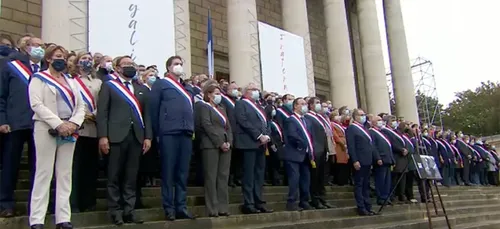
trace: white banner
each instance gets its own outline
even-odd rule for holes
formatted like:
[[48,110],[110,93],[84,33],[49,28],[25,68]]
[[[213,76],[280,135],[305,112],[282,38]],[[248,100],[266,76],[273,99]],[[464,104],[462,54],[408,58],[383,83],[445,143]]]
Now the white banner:
[[175,54],[175,36],[174,13],[174,5],[173,0],[149,0],[145,1],[135,0],[89,0],[89,50],[92,52],[99,52],[113,57],[125,55],[131,55],[137,64],[150,65],[157,65],[160,72],[165,71],[165,63],[168,58]]
[[269,92],[276,92],[282,95],[288,93],[302,97],[308,95],[307,72],[305,59],[303,38],[299,36],[261,22],[258,23],[259,35],[260,58],[263,89]]

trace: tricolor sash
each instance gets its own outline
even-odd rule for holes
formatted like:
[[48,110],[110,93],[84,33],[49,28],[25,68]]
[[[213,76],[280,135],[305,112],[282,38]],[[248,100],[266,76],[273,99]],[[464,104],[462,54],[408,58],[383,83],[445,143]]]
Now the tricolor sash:
[[257,113],[262,122],[267,122],[267,119],[264,113],[261,108],[260,108],[253,102],[246,98],[242,98],[241,100],[245,102],[251,106]]
[[454,150],[459,157],[461,162],[463,160],[462,156],[460,152],[457,147],[451,144],[450,147],[451,145],[452,150]]
[[15,60],[7,63],[9,64],[8,65],[15,74],[17,76],[27,85],[28,85],[30,78],[32,74],[31,70],[27,67],[20,61],[19,60]]
[[296,121],[302,131],[303,134],[307,141],[310,153],[312,158],[310,159],[314,160],[314,148],[311,136],[309,132],[306,128],[304,124],[298,116],[294,114],[290,115],[290,119],[291,118],[295,121]]
[[168,76],[164,78],[165,81],[181,94],[186,100],[189,104],[192,109],[193,101],[191,97],[191,96],[180,83]]
[[322,115],[318,114],[318,117],[322,120],[325,125],[325,127],[329,128],[331,132],[332,131],[333,133],[333,129],[330,123],[330,121],[329,121],[324,117]]
[[203,100],[203,97],[199,94],[198,93],[195,97],[200,100]]
[[371,143],[372,141],[372,139],[370,135],[365,129],[365,128],[361,126],[361,125],[354,122],[351,125],[356,127],[357,128],[362,131],[369,140]]
[[414,145],[411,141],[406,135],[402,134],[401,136],[411,145],[413,149],[415,149]]
[[273,120],[271,120],[271,124],[273,128],[274,127],[280,136],[281,141],[283,141],[284,140],[282,131],[278,124]]
[[209,103],[205,101],[201,100],[201,101],[216,113],[219,117],[223,126],[226,127],[227,121],[227,119],[221,111],[217,108],[213,106]]
[[111,88],[121,97],[130,105],[136,118],[141,122],[141,126],[144,128],[145,127],[144,122],[142,115],[142,109],[139,102],[133,93],[127,88],[119,81],[115,80],[110,80],[108,82]]
[[332,122],[334,126],[335,126],[342,131],[345,136],[345,131],[344,127],[337,123],[333,122]]
[[371,130],[384,139],[384,140],[388,145],[390,149],[392,146],[390,142],[385,135],[378,130],[374,128],[371,128]]
[[433,146],[432,145],[429,140],[425,139],[427,138],[422,138],[429,146]]
[[310,112],[306,113],[307,116],[312,118],[321,125],[324,131],[326,131],[326,129],[325,124],[319,119],[321,118],[318,118],[316,114],[309,111]]
[[202,91],[201,87],[197,85],[194,85],[194,87],[201,91]]
[[389,127],[383,127],[386,129],[393,135],[397,137],[403,144],[403,145],[407,145],[406,144],[403,138],[397,133]]
[[287,111],[280,107],[276,109],[278,110],[277,111],[287,118],[291,117],[290,116]]
[[80,78],[79,76],[75,76],[74,78],[77,83],[78,87],[79,87],[80,93],[84,102],[86,103],[88,108],[90,112],[94,112],[96,109],[96,105],[94,97],[87,86],[84,83]]
[[[76,103],[76,101],[75,96],[72,90],[66,86],[61,84],[52,76],[50,74],[47,69],[47,71],[44,71],[36,73],[33,76],[38,78],[44,82],[56,88],[60,94],[64,101],[68,106],[72,113]],[[68,78],[68,76],[63,74],[62,73],[63,77]]]
[[119,78],[119,76],[115,73],[111,73],[107,75],[108,79],[111,80],[118,80]]
[[222,95],[222,99],[223,98],[229,103],[232,108],[236,107],[235,106],[235,102],[230,98],[226,95],[224,94],[220,94]]
[[478,155],[478,161],[481,157],[481,156],[479,152],[470,145],[468,144],[466,144],[469,149],[474,153],[476,154],[477,157]]

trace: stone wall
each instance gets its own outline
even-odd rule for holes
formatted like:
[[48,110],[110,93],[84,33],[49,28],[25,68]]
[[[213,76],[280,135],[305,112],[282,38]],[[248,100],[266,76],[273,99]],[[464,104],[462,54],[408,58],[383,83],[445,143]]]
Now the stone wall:
[[2,0],[1,8],[0,23],[0,33],[5,34],[9,34],[15,39],[26,33],[32,33],[37,36],[41,36],[41,0]]

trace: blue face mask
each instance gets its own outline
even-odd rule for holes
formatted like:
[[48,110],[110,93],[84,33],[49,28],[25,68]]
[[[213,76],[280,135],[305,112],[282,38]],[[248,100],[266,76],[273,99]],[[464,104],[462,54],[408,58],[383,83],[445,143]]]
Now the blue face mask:
[[84,72],[88,72],[87,73],[91,71],[92,69],[92,62],[88,60],[83,60],[79,62],[79,64]]
[[292,109],[293,103],[294,102],[289,100],[287,101],[286,102],[284,105],[286,105],[284,106],[290,109]]
[[155,82],[157,78],[154,76],[152,76],[148,78],[147,82],[149,85],[153,85]]
[[306,114],[308,111],[307,105],[303,105],[301,109],[302,114]]
[[361,116],[360,119],[360,123],[363,124],[366,122],[366,116]]
[[41,47],[31,47],[30,55],[31,57],[36,59],[39,60],[43,59],[43,58],[45,54],[45,50]]
[[61,72],[65,70],[66,68],[66,61],[63,59],[54,59],[53,61],[52,59],[51,67],[52,65],[53,69],[57,71],[57,72]]
[[7,56],[13,51],[9,46],[5,45],[0,45],[0,56]]
[[321,104],[315,104],[315,111],[317,112],[321,112],[322,110]]

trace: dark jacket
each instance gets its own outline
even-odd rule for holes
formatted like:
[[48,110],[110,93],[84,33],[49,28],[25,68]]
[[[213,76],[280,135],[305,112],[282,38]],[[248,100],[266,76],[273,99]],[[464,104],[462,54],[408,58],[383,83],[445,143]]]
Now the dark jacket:
[[384,165],[393,165],[395,162],[392,152],[391,144],[389,140],[386,135],[380,131],[382,130],[378,130],[371,128],[370,131],[371,136],[376,150],[380,157],[383,162]]
[[403,138],[400,134],[398,130],[393,130],[389,128],[391,127],[385,127],[380,131],[385,134],[391,143],[392,147],[392,150],[395,161],[395,166],[393,169],[394,172],[400,173],[404,172],[407,167],[409,161],[408,159],[408,155],[404,156],[403,153],[403,149],[405,149],[405,142]]
[[[290,161],[300,163],[306,161],[306,157],[310,157],[310,152],[308,152],[309,144],[307,138],[305,134],[310,134],[310,128],[307,128],[308,133],[304,133],[304,132],[299,122],[294,118],[298,116],[293,115],[295,117],[291,117],[285,120],[284,124],[286,129],[289,130],[284,133],[285,137],[285,141],[284,152],[281,156],[282,160]],[[311,126],[310,121],[304,118],[307,126]]]
[[232,128],[232,131],[234,131],[236,124],[235,118],[234,115],[235,100],[234,100],[230,97],[224,94],[222,94],[222,97],[221,104],[225,109],[226,113]]
[[[154,83],[151,92],[149,100],[150,105],[153,128],[155,136],[172,135],[182,134],[191,135],[194,133],[194,123],[193,92],[191,86],[184,84],[182,80],[180,80],[179,88],[172,84],[173,80],[169,81],[165,78]],[[186,97],[189,96],[190,100]]]
[[360,124],[353,123],[346,129],[346,137],[347,141],[348,153],[352,162],[359,162],[361,166],[368,166],[372,165],[376,161],[380,159],[377,151],[374,146],[370,135],[368,131]]
[[[147,106],[147,100],[149,89],[142,85],[134,83],[134,94],[140,105],[144,127],[141,122],[141,121],[134,111],[132,107],[122,94],[119,94],[111,84],[111,80],[102,84],[98,97],[99,97],[97,106],[98,108],[96,117],[97,125],[97,133],[98,137],[108,137],[110,143],[118,143],[123,141],[128,134],[131,128],[133,129],[137,140],[142,143],[144,139],[152,139],[153,137],[151,125],[151,120],[149,110]],[[114,81],[112,82],[120,84],[122,82]]]
[[[235,113],[236,127],[234,131],[234,144],[235,148],[242,149],[257,149],[261,147],[261,144],[258,138],[261,135],[270,135],[270,130],[268,127],[264,112],[260,106],[250,101],[251,100],[242,99],[237,101],[235,105]],[[260,112],[265,116],[263,117],[260,116],[259,112]],[[250,105],[247,101],[254,104],[254,106]],[[259,109],[257,112],[256,108]]]
[[233,137],[232,133],[231,126],[227,118],[226,112],[222,106],[213,107],[209,104],[202,102],[197,102],[195,106],[195,111],[196,117],[198,117],[195,121],[195,128],[196,132],[195,135],[198,140],[199,148],[202,149],[219,149],[226,141],[232,145],[233,141]]
[[316,113],[309,112],[304,116],[308,121],[311,127],[307,126],[310,130],[311,135],[314,146],[315,159],[318,160],[325,160],[326,154],[327,151],[328,153],[328,147],[327,138],[325,130],[324,124],[320,117],[319,116],[318,118]]

